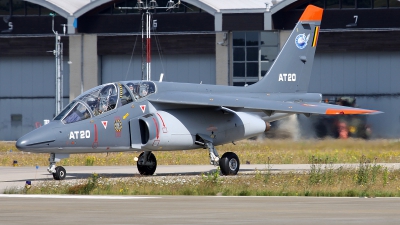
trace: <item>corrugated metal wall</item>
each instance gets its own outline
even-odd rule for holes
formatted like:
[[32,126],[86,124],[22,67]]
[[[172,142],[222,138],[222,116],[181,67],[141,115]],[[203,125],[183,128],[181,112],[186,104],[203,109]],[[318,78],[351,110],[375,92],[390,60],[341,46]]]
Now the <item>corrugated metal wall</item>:
[[[327,53],[317,52],[309,88],[309,92],[316,92],[326,94],[358,95],[356,104],[360,107],[380,110],[386,113],[380,115],[368,116],[368,122],[372,127],[374,137],[400,138],[400,53],[394,52],[361,52]],[[43,123],[43,119],[52,119],[55,111],[55,66],[54,57],[0,57],[0,140],[14,140],[33,129],[36,122]],[[152,67],[152,80],[158,80],[161,72],[165,73],[164,81],[185,82],[215,84],[215,55],[164,55],[162,65],[158,56],[153,56]],[[127,73],[130,60],[130,56],[102,56],[102,83],[130,79],[140,79],[140,57],[135,55]],[[69,84],[69,71],[68,60],[64,58],[64,96],[68,96]],[[20,124],[16,121],[12,122],[12,115],[22,115],[22,120]],[[65,99],[64,104],[68,104],[68,99]]]
[[367,117],[367,121],[372,127],[374,137],[400,138],[400,52],[366,52],[355,52],[325,53],[317,52],[310,81],[309,92],[313,92],[325,94],[344,95],[356,96],[358,107],[380,110],[386,113]]
[[[158,81],[161,73],[164,73],[164,77],[163,81],[176,82],[192,83],[215,84],[216,80],[216,68],[215,55],[203,54],[198,55],[164,55],[160,61],[159,56],[153,56],[151,64],[151,79]],[[105,83],[122,80],[141,80],[141,56],[134,56],[132,60],[130,56],[117,56],[102,56],[101,59],[102,60],[101,65],[102,83]]]
[[382,114],[367,116],[367,120],[372,129],[372,137],[379,138],[400,138],[400,99],[397,95],[392,97],[380,97],[376,98],[372,97],[357,97],[357,105],[361,107],[380,110],[385,113]]
[[400,93],[400,78],[399,74],[400,68],[400,53],[396,52],[354,52],[332,53],[321,53],[317,52],[313,68],[309,91],[327,94],[331,93],[338,94],[382,94],[391,94]]
[[[43,119],[52,119],[55,113],[55,58],[50,56],[48,57],[0,57],[0,140],[15,140],[24,134],[34,129],[37,122],[43,124]],[[68,59],[64,57],[64,96],[68,96],[69,92],[69,67],[67,63]],[[68,104],[68,98],[66,98],[63,105]],[[23,116],[20,119],[19,115]]]

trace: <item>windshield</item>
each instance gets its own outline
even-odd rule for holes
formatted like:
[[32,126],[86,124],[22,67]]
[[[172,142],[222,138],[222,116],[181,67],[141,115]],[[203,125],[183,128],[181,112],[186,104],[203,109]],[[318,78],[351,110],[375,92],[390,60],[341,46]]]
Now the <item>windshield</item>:
[[77,103],[64,119],[62,120],[65,124],[72,123],[91,118],[91,115],[88,109],[85,105],[81,103]]
[[73,101],[67,106],[66,106],[62,112],[53,119],[56,120],[60,120],[63,116],[64,118],[64,116],[71,108],[75,103],[77,101]]
[[99,115],[130,103],[145,97],[155,92],[156,88],[154,83],[149,81],[130,81],[126,82],[109,83],[91,89],[80,95],[75,99],[58,115],[53,120],[61,120],[64,124],[76,122]]

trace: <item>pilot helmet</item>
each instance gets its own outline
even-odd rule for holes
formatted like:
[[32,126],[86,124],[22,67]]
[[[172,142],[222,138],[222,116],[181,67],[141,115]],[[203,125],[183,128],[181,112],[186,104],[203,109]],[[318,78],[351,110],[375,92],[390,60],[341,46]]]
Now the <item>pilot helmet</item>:
[[133,83],[129,82],[128,84],[127,82],[127,85],[130,89],[132,87],[133,89]]

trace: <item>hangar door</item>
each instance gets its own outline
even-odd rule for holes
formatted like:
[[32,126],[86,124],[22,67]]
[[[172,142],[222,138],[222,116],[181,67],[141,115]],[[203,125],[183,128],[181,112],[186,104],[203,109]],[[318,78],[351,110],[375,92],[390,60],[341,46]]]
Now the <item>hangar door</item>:
[[[164,73],[164,77],[163,81],[174,82],[192,83],[215,84],[216,82],[216,71],[215,54],[201,54],[199,55],[163,55],[161,61],[159,56],[157,55],[152,56],[151,69],[151,80],[158,81],[160,77],[160,73]],[[142,76],[141,71],[141,56],[134,56],[131,61],[131,56],[121,55],[108,55],[101,57],[101,82],[104,83],[112,82],[122,80],[140,80]],[[146,67],[144,73],[146,75]]]
[[319,52],[317,51],[310,81],[309,92],[320,93],[327,95],[346,96],[353,96],[357,99],[356,105],[359,107],[373,109],[383,111],[383,114],[367,116],[368,123],[372,126],[372,130],[374,137],[394,138],[400,138],[400,72],[400,53],[395,51],[391,52],[387,51],[339,52]]
[[400,52],[354,52],[332,53],[323,53],[317,52],[316,54],[311,77],[309,91],[313,92],[345,94],[351,93],[358,94],[384,94],[382,93],[391,94],[400,92],[400,77],[397,72],[400,71]]
[[[43,126],[43,120],[47,119],[51,120],[54,116],[55,112],[55,82],[56,78],[55,71],[55,57],[51,56],[39,57],[0,57],[0,140],[15,140],[25,134],[39,126]],[[68,105],[69,81],[69,67],[67,63],[68,58],[64,56],[64,106]]]

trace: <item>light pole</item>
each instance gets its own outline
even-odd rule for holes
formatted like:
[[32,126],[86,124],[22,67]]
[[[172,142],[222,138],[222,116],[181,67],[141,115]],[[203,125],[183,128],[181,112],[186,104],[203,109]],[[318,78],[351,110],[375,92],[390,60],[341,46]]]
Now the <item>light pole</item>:
[[60,113],[63,108],[63,56],[63,44],[61,41],[61,37],[58,33],[58,32],[54,30],[54,20],[55,14],[50,12],[50,16],[52,16],[52,30],[55,35],[55,50],[53,50],[53,54],[55,55],[56,69],[56,116]]
[[146,16],[146,80],[151,80],[151,31],[150,27],[152,23],[150,10],[159,9],[166,9],[168,10],[179,7],[180,1],[180,0],[176,4],[172,1],[174,0],[169,0],[166,7],[158,7],[156,0],[149,0],[151,1],[146,0],[143,2],[142,0],[138,0],[136,6],[134,7],[115,7],[118,9],[136,9],[140,10],[143,14],[142,15],[142,80],[144,80],[144,64],[143,60],[144,56],[143,57],[144,43],[144,22],[143,15],[145,12]]

